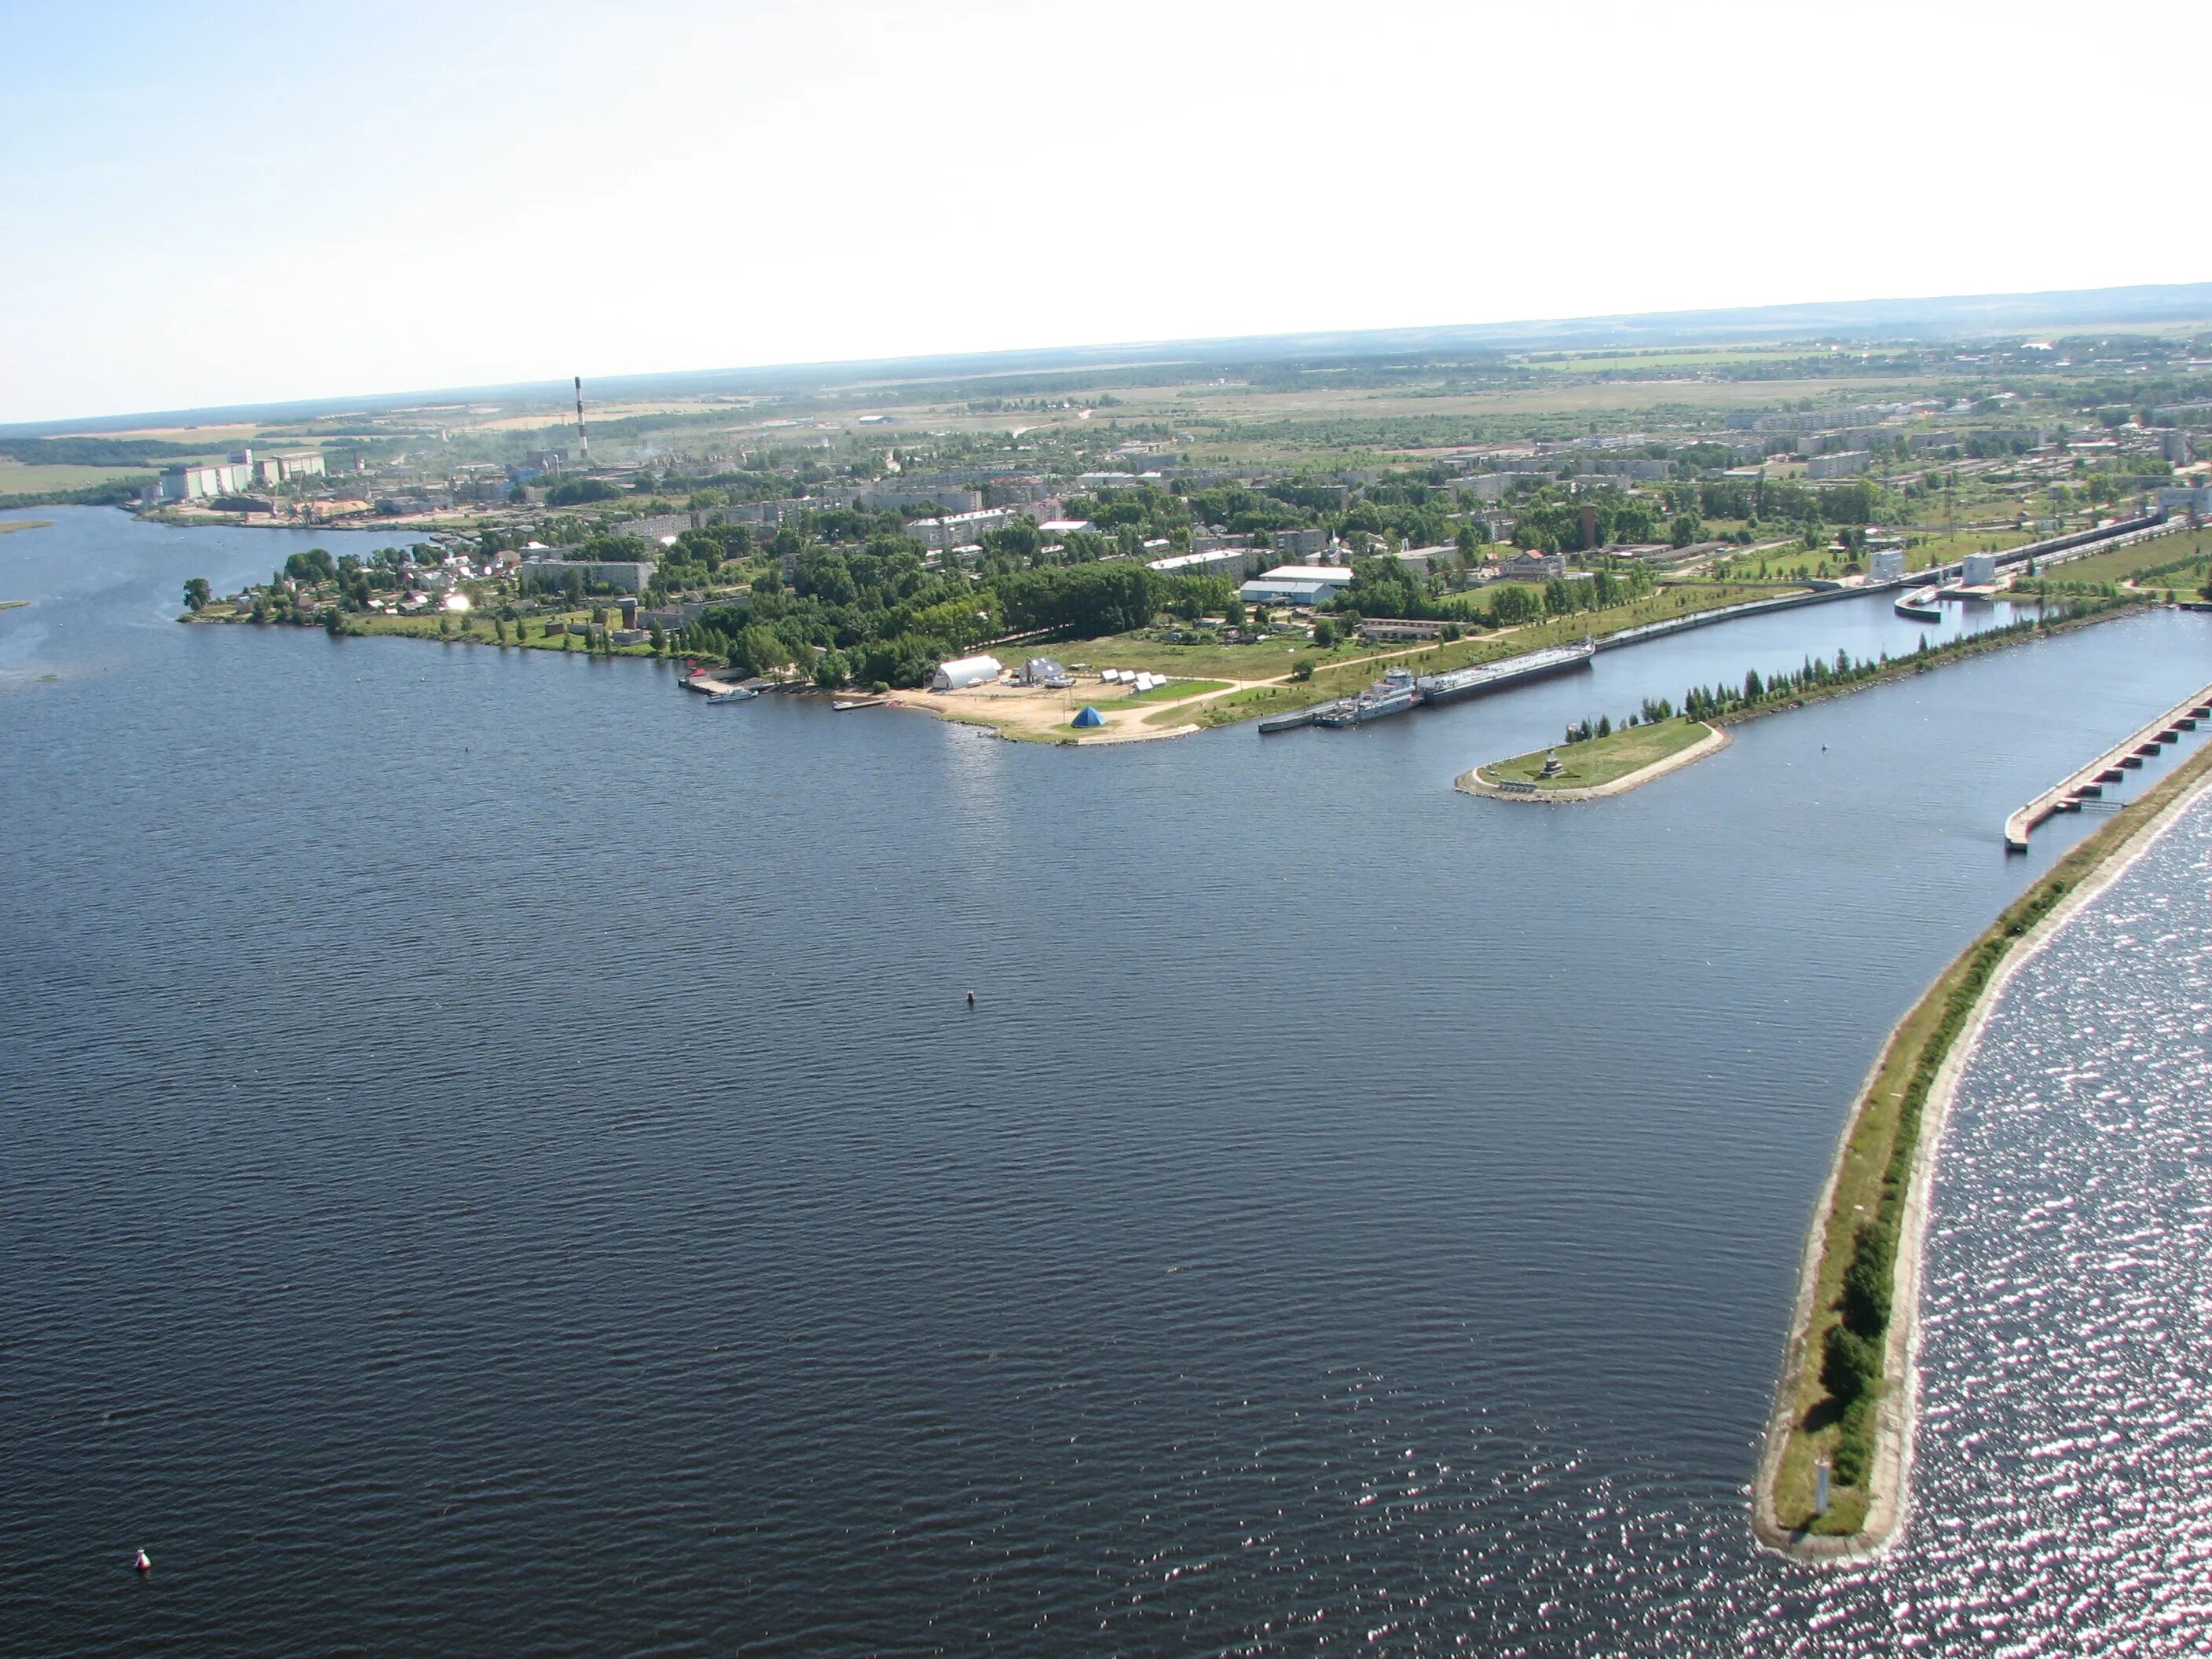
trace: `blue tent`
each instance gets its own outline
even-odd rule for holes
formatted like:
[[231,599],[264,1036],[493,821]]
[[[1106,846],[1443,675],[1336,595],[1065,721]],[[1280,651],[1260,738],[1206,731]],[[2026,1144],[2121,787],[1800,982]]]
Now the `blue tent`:
[[1073,727],[1082,729],[1097,728],[1105,725],[1103,717],[1094,707],[1086,705],[1075,717],[1072,723]]

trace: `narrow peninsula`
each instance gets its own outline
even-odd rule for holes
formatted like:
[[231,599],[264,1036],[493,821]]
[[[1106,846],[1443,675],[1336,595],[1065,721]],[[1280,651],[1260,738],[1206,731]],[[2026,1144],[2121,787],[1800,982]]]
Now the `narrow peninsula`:
[[1806,1563],[1854,1562],[1881,1551],[1896,1535],[1905,1511],[1911,1467],[1921,1254],[1943,1125],[1961,1072],[2008,976],[2081,905],[2104,890],[2212,781],[2212,744],[2207,744],[2055,864],[1952,963],[1893,1030],[1850,1111],[1807,1241],[1796,1302],[1753,1498],[1753,1529],[1761,1545]]

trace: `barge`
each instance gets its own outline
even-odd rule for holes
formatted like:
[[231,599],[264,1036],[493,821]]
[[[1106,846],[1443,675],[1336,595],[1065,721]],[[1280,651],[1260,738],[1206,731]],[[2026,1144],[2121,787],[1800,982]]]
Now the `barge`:
[[1587,665],[1595,654],[1595,642],[1587,640],[1577,645],[1551,647],[1518,656],[1423,678],[1416,683],[1421,702],[1441,706]]

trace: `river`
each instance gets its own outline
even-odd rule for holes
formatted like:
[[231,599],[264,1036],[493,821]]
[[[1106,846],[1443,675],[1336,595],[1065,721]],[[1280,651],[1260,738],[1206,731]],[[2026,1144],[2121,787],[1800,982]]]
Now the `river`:
[[[646,663],[172,621],[186,576],[228,589],[331,535],[161,529],[99,509],[40,509],[56,526],[1,537],[0,665],[1,947],[0,1632],[42,1651],[1020,1652],[1397,1652],[1843,1651],[1926,1634],[1939,1650],[2029,1596],[2168,1613],[2143,1651],[2183,1650],[2204,1559],[2154,1523],[2187,1498],[2212,1425],[2172,1381],[2202,1374],[2191,1081],[2203,1064],[2203,812],[2023,973],[1960,1102],[1931,1247],[1923,1496],[1903,1549],[1875,1570],[1821,1578],[1755,1552],[1744,1513],[1809,1212],[1850,1097],[1887,1028],[1938,969],[2090,821],[2060,819],[2008,860],[2003,815],[2212,674],[2212,618],[2165,611],[2080,631],[1739,728],[1729,750],[1614,801],[1545,810],[1457,795],[1457,773],[1687,685],[1917,639],[1878,599],[1735,622],[1600,658],[1589,672],[1349,732],[1208,735],[1087,751],[1011,744],[918,715],[775,698],[713,708]],[[2063,1279],[2084,1261],[2115,1275],[2107,1296]]]

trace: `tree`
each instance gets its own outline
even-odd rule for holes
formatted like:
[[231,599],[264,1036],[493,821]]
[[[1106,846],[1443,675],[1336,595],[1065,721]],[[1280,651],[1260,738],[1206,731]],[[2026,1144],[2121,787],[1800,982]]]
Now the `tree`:
[[280,575],[283,577],[306,585],[334,580],[337,573],[329,552],[317,548],[295,553],[289,556]]
[[1678,548],[1686,547],[1698,539],[1703,528],[1698,516],[1685,511],[1674,518],[1669,527],[1669,538],[1671,545]]
[[188,610],[195,613],[201,611],[211,600],[211,589],[206,578],[196,577],[186,580],[184,588],[184,601]]

